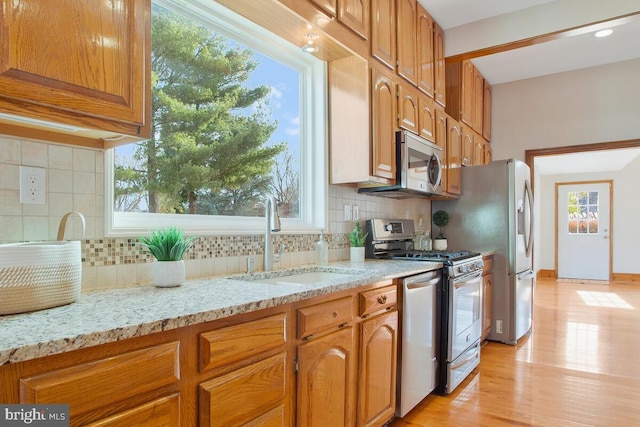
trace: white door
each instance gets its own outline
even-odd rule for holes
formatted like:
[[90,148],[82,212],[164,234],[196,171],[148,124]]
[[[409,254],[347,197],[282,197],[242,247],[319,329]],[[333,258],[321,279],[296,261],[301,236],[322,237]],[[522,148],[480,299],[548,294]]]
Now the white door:
[[567,278],[601,280],[610,280],[610,207],[612,188],[612,182],[604,182],[556,184],[557,194],[558,272],[558,278]]

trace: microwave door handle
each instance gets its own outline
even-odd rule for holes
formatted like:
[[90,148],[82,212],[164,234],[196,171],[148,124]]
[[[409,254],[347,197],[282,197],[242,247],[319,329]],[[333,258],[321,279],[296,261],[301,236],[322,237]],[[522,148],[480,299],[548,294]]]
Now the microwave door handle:
[[442,163],[440,157],[436,154],[434,154],[434,156],[438,165],[438,177],[435,186],[436,187],[440,186],[442,181],[442,176],[443,172]]

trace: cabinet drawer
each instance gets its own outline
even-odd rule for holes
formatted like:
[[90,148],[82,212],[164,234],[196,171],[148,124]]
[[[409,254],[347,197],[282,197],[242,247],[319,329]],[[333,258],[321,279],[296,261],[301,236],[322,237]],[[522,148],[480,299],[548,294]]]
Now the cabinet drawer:
[[73,420],[77,415],[101,408],[105,408],[155,390],[178,383],[180,378],[179,359],[179,342],[171,342],[164,344],[139,350],[100,360],[23,379],[20,384],[20,403],[70,403],[70,416]]
[[353,296],[346,297],[298,309],[297,314],[297,322],[298,326],[297,337],[302,338],[333,327],[350,322],[354,319],[353,308]]
[[390,307],[395,307],[397,302],[397,287],[394,285],[384,287],[359,293],[359,312],[360,316],[365,316],[380,310],[384,310]]
[[87,425],[87,427],[107,427],[126,426],[147,427],[170,426],[176,426],[180,425],[180,396],[176,394],[171,396],[161,398],[116,415],[107,418]]
[[199,400],[200,405],[199,426],[235,426],[246,425],[262,415],[267,419],[277,418],[283,411],[282,407],[286,394],[286,353],[280,353],[261,361],[205,382],[199,385]]
[[285,328],[286,320],[286,313],[279,313],[271,316],[239,324],[201,333],[199,337],[199,368],[201,372],[232,363],[275,348],[283,347],[286,342]]
[[485,275],[491,273],[493,268],[493,258],[494,257],[490,256],[488,257],[484,257],[483,260],[483,275]]

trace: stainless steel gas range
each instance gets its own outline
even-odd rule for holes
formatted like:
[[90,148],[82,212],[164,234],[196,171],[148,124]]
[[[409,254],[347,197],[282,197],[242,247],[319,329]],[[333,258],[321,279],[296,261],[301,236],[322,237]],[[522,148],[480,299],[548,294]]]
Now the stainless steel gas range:
[[[469,251],[430,251],[414,250],[413,241],[415,234],[414,221],[409,219],[373,219],[366,222],[367,239],[365,250],[366,258],[442,262],[443,268],[437,284],[432,287],[433,297],[421,298],[414,292],[417,288],[415,277],[404,279],[402,286],[402,320],[401,327],[402,345],[400,350],[399,371],[399,404],[397,414],[402,417],[410,409],[402,403],[407,400],[404,395],[414,393],[417,387],[422,389],[423,398],[432,391],[442,394],[449,394],[479,365],[480,357],[482,291],[482,254]],[[414,384],[420,376],[428,377],[427,384]],[[417,282],[424,284],[434,282],[433,278],[423,278]],[[423,373],[433,369],[433,378]],[[432,306],[424,308],[425,301],[429,301]],[[431,342],[417,342],[426,339]],[[412,402],[416,396],[410,396]]]

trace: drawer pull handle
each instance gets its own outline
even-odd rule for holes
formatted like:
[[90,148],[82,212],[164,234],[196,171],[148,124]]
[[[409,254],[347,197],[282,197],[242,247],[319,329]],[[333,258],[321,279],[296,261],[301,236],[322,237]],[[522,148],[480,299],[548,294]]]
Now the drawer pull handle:
[[387,300],[387,296],[385,295],[382,295],[378,296],[377,300],[379,304],[385,304]]
[[333,317],[336,318],[337,318],[338,314],[337,310],[336,312],[335,310],[332,314]]

